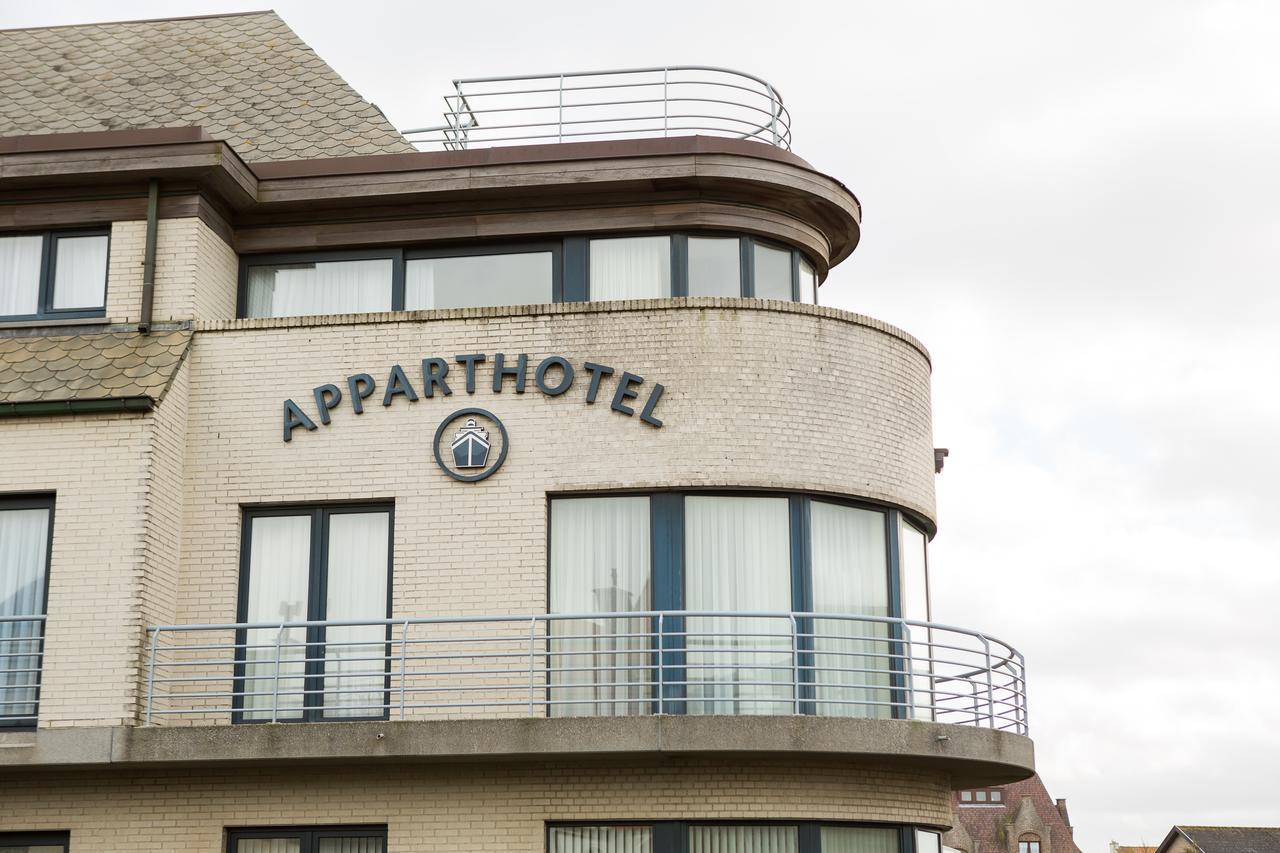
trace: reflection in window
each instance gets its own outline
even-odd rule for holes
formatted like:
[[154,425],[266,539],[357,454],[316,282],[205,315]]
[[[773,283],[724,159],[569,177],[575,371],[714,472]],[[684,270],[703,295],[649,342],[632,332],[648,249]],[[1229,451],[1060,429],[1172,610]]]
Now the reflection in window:
[[406,310],[441,308],[455,308],[549,303],[553,301],[553,257],[550,251],[414,259],[406,262],[405,305]]
[[792,253],[788,250],[777,249],[757,242],[754,246],[754,294],[756,298],[792,301]]
[[690,826],[689,831],[689,853],[798,853],[799,847],[798,827],[781,825],[763,826],[723,825],[719,826]]
[[596,300],[641,299],[671,296],[671,263],[670,236],[664,236],[594,239],[590,241],[589,275],[589,299]]
[[108,237],[103,235],[59,237],[55,239],[55,254],[52,305],[53,310],[66,310],[100,308],[104,307],[108,260]]
[[392,307],[392,283],[393,261],[389,257],[358,260],[331,261],[251,266],[248,272],[248,292],[247,317],[275,317],[389,311]]
[[736,297],[741,295],[741,262],[740,251],[741,241],[737,238],[718,238],[688,237],[688,296],[711,296]]
[[899,830],[888,828],[847,827],[825,826],[820,828],[821,849],[822,853],[899,853]]
[[549,853],[652,853],[652,829],[647,826],[625,826],[567,826],[551,827],[549,831]]

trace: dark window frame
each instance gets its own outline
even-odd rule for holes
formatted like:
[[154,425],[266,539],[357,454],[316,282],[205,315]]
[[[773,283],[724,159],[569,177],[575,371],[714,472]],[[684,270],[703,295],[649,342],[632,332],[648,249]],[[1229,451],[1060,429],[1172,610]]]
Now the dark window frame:
[[[46,547],[45,574],[40,615],[47,617],[48,611],[49,589],[52,570],[52,551],[55,517],[55,496],[52,492],[42,494],[0,495],[0,511],[27,509],[46,509],[48,513],[48,523]],[[17,718],[15,714],[7,717],[0,713],[0,731],[31,731],[37,728],[43,677],[43,657],[46,639],[45,623],[41,622],[39,639],[36,645],[42,664],[36,679],[34,703],[37,719],[30,722],[23,722],[26,718]]]
[[7,832],[0,832],[0,847],[33,846],[60,846],[65,853],[70,850],[70,831],[62,831],[20,832],[13,833]]
[[[109,225],[71,229],[0,232],[0,238],[38,236],[42,238],[41,261],[37,287],[37,309],[35,314],[0,315],[0,322],[16,322],[71,319],[105,318],[110,277],[111,231]],[[65,238],[106,236],[107,242],[107,262],[103,270],[103,300],[100,306],[59,309],[53,307],[56,272],[56,249],[58,240]]]
[[[929,539],[926,526],[898,507],[858,498],[794,490],[718,489],[600,490],[546,494],[547,537],[545,598],[549,609],[551,598],[551,517],[553,501],[609,497],[645,497],[649,498],[651,610],[685,610],[684,498],[691,496],[787,498],[788,504],[792,611],[811,612],[813,597],[810,508],[814,501],[881,513],[884,517],[888,617],[902,618],[901,556],[898,531],[901,524],[910,524],[925,534],[926,558]],[[656,652],[654,666],[662,668],[662,703],[665,714],[687,714],[685,690],[685,648],[679,636],[666,636],[660,656]],[[803,637],[800,650],[801,714],[817,715],[816,690],[813,667],[815,651],[811,637]],[[897,669],[890,670],[892,693],[891,719],[910,718],[910,692],[906,673]],[[893,654],[900,656],[905,652],[900,625],[890,625]],[[674,617],[664,626],[671,635],[684,631],[683,620]],[[800,626],[802,633],[813,633],[810,619]],[[658,703],[655,695],[651,710],[656,713]],[[546,640],[547,653],[554,637]]]
[[387,849],[388,826],[384,824],[374,825],[296,826],[227,828],[226,833],[226,853],[237,853],[238,842],[242,840],[273,839],[295,839],[299,841],[301,853],[318,853],[320,840],[331,838],[378,838],[382,840],[384,853]]
[[243,319],[268,319],[278,315],[268,315],[264,317],[252,317],[248,316],[249,298],[249,271],[250,267],[369,260],[392,260],[391,297],[391,311],[403,310],[404,280],[404,250],[400,248],[380,248],[382,249],[331,250],[244,255],[240,255],[237,296],[237,317]]
[[915,832],[920,831],[941,835],[935,828],[920,825],[863,821],[765,819],[758,820],[726,819],[653,820],[565,820],[544,822],[544,848],[548,853],[552,853],[551,836],[553,829],[564,827],[648,827],[651,831],[653,853],[688,853],[689,828],[697,826],[793,826],[797,828],[798,853],[821,853],[821,829],[826,828],[855,828],[895,830],[898,837],[898,853],[916,853]]
[[[388,514],[388,539],[386,619],[392,618],[393,605],[395,509],[394,501],[342,502],[242,506],[241,511],[241,540],[237,600],[237,622],[248,622],[249,569],[252,545],[252,519],[263,517],[291,517],[309,515],[311,519],[307,609],[306,621],[321,621],[326,618],[327,600],[329,520],[333,515],[384,512]],[[383,712],[379,715],[326,717],[323,704],[325,629],[323,625],[308,628],[306,632],[306,656],[303,705],[300,716],[276,720],[277,723],[293,723],[347,721],[378,721],[390,719],[391,660],[390,649],[392,625],[387,625]],[[247,629],[236,629],[232,720],[234,724],[270,723],[270,720],[245,719],[244,696],[248,680],[245,673]]]

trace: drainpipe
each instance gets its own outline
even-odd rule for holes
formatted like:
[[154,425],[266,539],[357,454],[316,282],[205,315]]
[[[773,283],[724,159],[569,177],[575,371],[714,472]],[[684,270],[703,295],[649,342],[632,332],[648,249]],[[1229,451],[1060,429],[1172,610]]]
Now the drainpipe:
[[152,178],[149,182],[143,277],[143,285],[141,311],[141,317],[138,328],[141,333],[148,334],[151,327],[154,295],[155,265],[158,224],[158,179]]

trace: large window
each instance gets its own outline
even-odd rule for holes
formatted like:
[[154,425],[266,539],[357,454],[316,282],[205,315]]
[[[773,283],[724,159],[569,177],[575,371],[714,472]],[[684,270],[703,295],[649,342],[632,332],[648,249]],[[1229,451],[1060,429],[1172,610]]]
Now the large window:
[[69,833],[65,832],[19,833],[12,833],[0,832],[0,853],[66,853],[69,849]]
[[415,253],[407,255],[404,306],[405,310],[473,307],[549,303],[555,300],[556,262],[559,253],[549,247],[533,251],[497,250],[479,254],[474,249],[432,253]]
[[46,606],[53,503],[51,498],[0,498],[0,727],[35,727],[37,716]]
[[7,320],[72,318],[102,316],[105,312],[109,241],[106,230],[92,230],[13,235],[0,234],[0,319]]
[[393,311],[392,294],[393,260],[388,258],[342,259],[256,264],[248,268],[246,317],[270,317]]
[[368,827],[284,828],[238,829],[228,831],[227,853],[385,853],[387,840],[387,828],[383,826]]
[[[907,691],[897,624],[885,620],[901,612],[891,594],[896,574],[907,569],[894,543],[904,522],[899,512],[803,495],[657,493],[553,498],[550,507],[550,613],[576,617],[552,620],[550,696],[553,715],[664,713],[715,714],[816,714],[867,717],[903,715]],[[616,615],[664,610],[664,617]],[[716,616],[717,611],[753,615]]]
[[593,239],[590,243],[590,267],[589,292],[591,300],[648,299],[672,296],[671,280],[672,262],[670,237],[664,235],[617,238]]
[[383,718],[387,713],[388,628],[385,624],[319,627],[286,624],[310,621],[379,621],[390,617],[391,509],[388,505],[254,509],[245,512],[241,586],[241,622],[274,626],[243,629],[237,642],[242,644],[237,685],[237,722]]
[[[930,834],[937,840],[937,834],[897,827],[844,825],[807,822],[723,823],[660,822],[649,824],[553,825],[548,827],[548,853],[910,853],[911,833]],[[914,853],[930,853],[927,848]]]

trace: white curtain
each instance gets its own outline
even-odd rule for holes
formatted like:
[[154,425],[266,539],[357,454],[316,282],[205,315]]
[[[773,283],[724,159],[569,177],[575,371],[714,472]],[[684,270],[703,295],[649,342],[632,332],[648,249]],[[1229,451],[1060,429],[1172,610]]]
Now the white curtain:
[[[551,554],[550,613],[611,613],[643,611],[651,608],[649,499],[645,497],[559,498],[551,503]],[[551,626],[552,716],[630,715],[647,713],[653,692],[648,683],[653,680],[650,637],[636,636],[652,631],[650,618],[619,619],[603,617],[598,619],[554,620]]]
[[688,248],[688,295],[693,296],[710,296],[737,297],[741,295],[741,275],[740,242],[738,238],[709,238],[689,237],[687,242]]
[[[262,516],[252,518],[247,622],[294,622],[307,620],[311,533],[311,515],[294,516]],[[301,716],[305,683],[306,629],[299,627],[283,630],[268,628],[247,630],[244,692],[263,694],[243,697],[245,720],[270,720],[277,675],[275,666],[276,644],[280,642],[279,698],[277,719],[295,719]]]
[[[379,620],[387,618],[387,595],[389,516],[386,512],[334,513],[329,518],[327,593],[326,620]],[[324,713],[326,717],[368,717],[381,715],[385,701],[385,664],[387,629],[385,625],[332,627],[326,629]]]
[[689,853],[798,853],[798,828],[794,826],[694,826],[689,828]]
[[669,236],[602,239],[590,240],[589,279],[589,298],[594,301],[667,297],[671,295],[671,253]]
[[406,310],[532,304],[553,302],[553,268],[551,252],[527,252],[410,260],[406,264],[406,282],[405,305]]
[[916,849],[917,853],[940,853],[941,849],[941,838],[940,833],[917,829],[915,833]]
[[791,272],[791,252],[755,243],[754,250],[754,294],[756,298],[792,301]]
[[[813,500],[810,513],[813,584],[813,610],[820,613],[879,616],[888,616],[888,578],[884,513]],[[890,717],[891,689],[889,631],[886,622],[813,619],[817,710],[820,715]],[[847,704],[877,702],[886,704]]]
[[[691,496],[685,499],[685,536],[686,610],[791,612],[792,607],[788,499],[782,498]],[[687,621],[687,682],[688,714],[785,714],[792,710],[794,669],[793,640],[790,619],[759,617],[690,617]]]
[[[49,510],[44,508],[0,510],[0,617],[38,616],[44,613],[45,582],[47,565]],[[42,628],[39,622],[0,622],[0,655],[18,655],[0,657],[0,716],[32,717],[36,712],[36,688],[39,673],[31,671],[40,667],[38,654]]]
[[357,837],[349,838],[319,838],[318,853],[384,853],[384,843],[382,838]]
[[297,839],[240,839],[237,843],[237,853],[301,853],[301,842]]
[[820,829],[822,853],[898,853],[899,843],[899,834],[897,829],[889,829],[858,827],[835,827],[825,826]]
[[572,826],[568,827],[551,827],[549,835],[550,853],[652,853],[652,833],[650,827],[638,826]]
[[53,308],[58,309],[93,308],[104,306],[107,271],[108,236],[104,235],[76,237],[64,237],[56,239],[55,278],[53,292]]
[[248,279],[248,317],[279,317],[324,314],[390,311],[392,306],[392,261],[388,259],[325,262],[250,267]]
[[[926,538],[924,533],[904,521],[900,527],[900,554],[903,615],[905,619],[924,622],[929,620],[927,580]],[[910,658],[913,715],[917,719],[932,720],[935,716],[932,672],[934,667],[928,658],[933,658],[930,629],[916,626],[906,627],[908,642],[905,649]]]
[[816,272],[813,267],[807,260],[801,259],[799,263],[799,279],[800,301],[810,304],[817,304],[818,286]]
[[13,237],[0,237],[0,317],[36,314],[39,309],[39,286],[43,238],[39,236],[17,236]]

